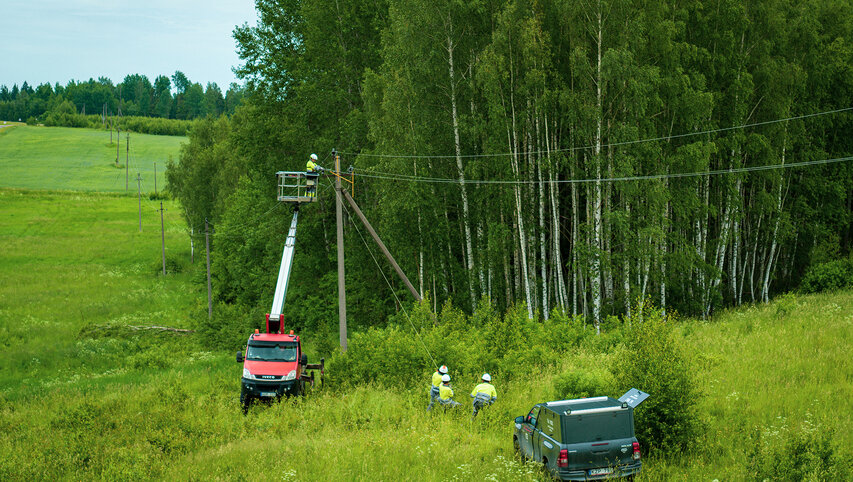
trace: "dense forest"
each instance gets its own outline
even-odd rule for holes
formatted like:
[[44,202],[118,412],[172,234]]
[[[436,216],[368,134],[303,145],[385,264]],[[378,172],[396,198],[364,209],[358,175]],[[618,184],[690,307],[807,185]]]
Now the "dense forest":
[[138,74],[127,75],[121,83],[114,85],[110,79],[101,77],[84,82],[72,81],[63,86],[57,82],[54,86],[44,83],[34,88],[25,81],[20,87],[16,84],[10,88],[5,85],[0,86],[0,120],[42,122],[52,117],[56,119],[60,114],[154,117],[168,119],[190,120],[207,116],[232,115],[243,96],[243,88],[233,83],[224,94],[216,83],[208,83],[205,89],[201,84],[192,82],[180,70],[170,77],[159,74],[152,85],[147,76]]
[[[350,1],[257,0],[258,25],[238,27],[234,33],[243,64],[236,71],[247,84],[246,98],[232,117],[196,123],[179,161],[168,169],[171,190],[182,202],[197,242],[204,241],[205,220],[213,226],[213,276],[220,321],[256,325],[271,301],[279,259],[290,218],[288,209],[275,201],[275,171],[303,169],[311,151],[329,168],[333,148],[342,154],[342,171],[353,166],[356,199],[417,288],[439,304],[450,303],[469,312],[485,297],[499,310],[523,301],[529,316],[546,318],[556,308],[599,324],[610,316],[630,316],[642,299],[665,309],[704,318],[720,307],[765,301],[776,294],[798,288],[813,270],[851,261],[853,199],[853,10],[846,0],[789,1],[689,0],[674,2],[631,2],[622,0]],[[293,326],[330,327],[336,318],[334,191],[328,178],[320,191],[320,203],[304,208],[285,315]],[[398,306],[391,289],[405,301],[406,290],[380,258],[391,288],[378,276],[373,246],[362,242],[363,227],[346,222],[347,301],[351,326],[379,325]]]

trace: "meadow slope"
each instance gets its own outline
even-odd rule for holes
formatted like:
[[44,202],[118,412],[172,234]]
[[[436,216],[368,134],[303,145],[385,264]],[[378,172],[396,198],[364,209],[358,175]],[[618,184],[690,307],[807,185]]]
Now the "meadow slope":
[[0,171],[4,172],[0,180],[0,187],[36,189],[114,192],[124,192],[127,183],[130,192],[136,193],[137,188],[136,175],[141,174],[143,192],[154,192],[154,171],[156,163],[159,190],[163,189],[165,182],[164,173],[167,161],[171,158],[177,159],[180,145],[186,141],[186,137],[164,136],[130,133],[129,170],[125,172],[125,165],[128,157],[126,132],[121,134],[121,142],[118,147],[119,161],[116,167],[116,134],[108,132],[104,130],[17,125],[0,129]]

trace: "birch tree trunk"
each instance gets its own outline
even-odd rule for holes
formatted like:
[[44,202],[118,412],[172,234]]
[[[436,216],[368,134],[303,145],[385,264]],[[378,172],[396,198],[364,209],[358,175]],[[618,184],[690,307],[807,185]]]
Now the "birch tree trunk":
[[595,326],[596,334],[600,335],[601,297],[601,263],[600,258],[602,222],[601,152],[603,115],[602,108],[602,76],[601,72],[603,27],[602,22],[601,2],[599,0],[597,16],[598,23],[597,34],[596,90],[596,126],[594,156],[595,172],[594,195],[592,211],[593,219],[593,240],[591,248],[592,260],[591,264],[590,283],[592,307],[592,315]]
[[[777,191],[777,215],[773,231],[769,255],[768,255],[763,277],[761,298],[764,303],[769,302],[769,291],[770,275],[772,271],[773,262],[777,247],[779,230],[782,212],[782,202],[783,198],[782,194],[784,181],[784,174],[780,174],[780,179]],[[786,161],[787,122],[784,129],[785,134],[783,140],[781,160],[781,164],[784,165]]]
[[[448,56],[448,68],[452,114],[452,124],[453,128],[457,169],[463,207],[463,221],[466,249],[466,254],[468,270],[467,276],[472,310],[476,307],[477,301],[472,274],[475,268],[469,214],[468,198],[461,155],[461,145],[457,110],[456,85],[453,57],[455,46],[452,36],[453,32],[453,24],[449,16],[446,24],[447,32],[446,39],[447,43],[446,48]],[[482,293],[482,285],[479,292]]]

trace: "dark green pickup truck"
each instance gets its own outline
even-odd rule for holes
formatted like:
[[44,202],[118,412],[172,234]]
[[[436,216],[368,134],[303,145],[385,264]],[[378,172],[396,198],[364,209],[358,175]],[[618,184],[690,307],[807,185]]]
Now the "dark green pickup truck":
[[600,397],[555,401],[536,404],[527,415],[516,417],[513,438],[515,450],[521,457],[543,463],[547,471],[561,480],[593,480],[616,477],[632,477],[641,470],[640,447],[634,433],[634,422],[633,409],[649,396],[633,388],[619,399],[604,396]]

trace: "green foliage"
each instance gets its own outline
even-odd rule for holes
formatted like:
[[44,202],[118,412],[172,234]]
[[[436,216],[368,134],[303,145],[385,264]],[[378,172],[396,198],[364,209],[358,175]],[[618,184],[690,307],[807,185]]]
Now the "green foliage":
[[808,412],[800,423],[792,423],[783,419],[778,423],[765,428],[756,428],[751,435],[750,442],[752,449],[748,454],[746,472],[750,479],[757,481],[774,480],[849,480],[851,473],[851,463],[839,454],[832,430],[814,424]]
[[853,287],[853,258],[848,258],[823,263],[810,267],[804,276],[800,286],[800,290],[805,293],[816,293],[826,291],[832,291],[846,288]]
[[793,293],[788,293],[774,300],[776,308],[776,316],[779,318],[783,318],[789,315],[796,309],[798,304],[796,295]]
[[582,370],[576,369],[568,370],[557,376],[554,382],[555,388],[555,399],[569,399],[591,397],[613,394],[621,388],[615,386],[614,376],[604,368],[595,368]]
[[667,453],[689,449],[699,434],[701,425],[699,415],[696,411],[700,394],[697,384],[695,372],[683,345],[673,331],[674,318],[662,316],[659,310],[647,305],[641,322],[635,322],[628,332],[626,350],[614,362],[611,369],[615,376],[617,386],[629,388],[634,387],[651,395],[635,412],[636,434],[645,451],[655,454],[660,452]]

